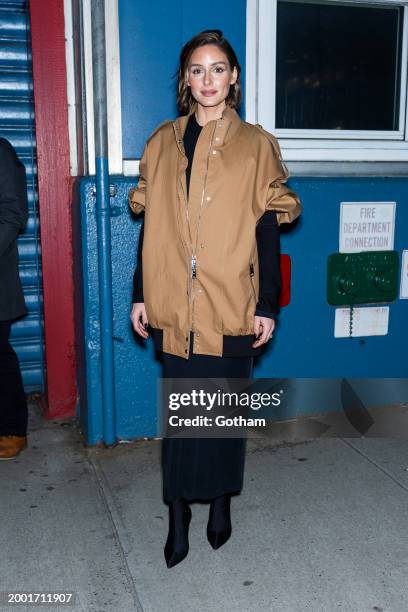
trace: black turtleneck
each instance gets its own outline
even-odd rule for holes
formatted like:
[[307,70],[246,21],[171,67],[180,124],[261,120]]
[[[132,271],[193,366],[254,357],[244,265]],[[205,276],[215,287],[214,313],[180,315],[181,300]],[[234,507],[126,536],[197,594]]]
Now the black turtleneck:
[[183,139],[184,147],[188,161],[188,165],[186,169],[186,173],[187,193],[189,192],[189,188],[192,164],[196,143],[200,134],[202,127],[197,121],[194,113],[192,113],[187,123],[186,130]]
[[[255,315],[273,318],[280,311],[279,298],[281,287],[280,256],[280,231],[275,211],[266,211],[260,219],[256,228],[256,234],[259,268],[259,300],[256,306]],[[195,147],[202,128],[198,123],[193,112],[188,120],[183,140],[188,163],[186,174],[187,192],[189,189],[191,170]],[[137,260],[137,266],[134,274],[132,302],[143,302],[142,253],[144,230],[144,219],[140,231]]]

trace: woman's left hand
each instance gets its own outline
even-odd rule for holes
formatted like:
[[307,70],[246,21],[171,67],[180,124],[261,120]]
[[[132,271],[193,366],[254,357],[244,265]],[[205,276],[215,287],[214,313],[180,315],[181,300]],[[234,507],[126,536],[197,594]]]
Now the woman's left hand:
[[272,337],[275,326],[275,320],[269,317],[255,316],[254,319],[254,333],[257,338],[252,345],[253,348],[256,348],[269,341]]

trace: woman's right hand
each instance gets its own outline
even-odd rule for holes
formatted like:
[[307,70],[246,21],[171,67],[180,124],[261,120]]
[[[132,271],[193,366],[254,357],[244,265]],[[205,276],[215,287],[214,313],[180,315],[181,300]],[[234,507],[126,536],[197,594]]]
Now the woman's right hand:
[[148,321],[146,313],[145,305],[142,301],[142,303],[134,303],[132,309],[130,316],[135,332],[137,333],[145,339],[149,337],[149,335],[145,328],[148,324]]

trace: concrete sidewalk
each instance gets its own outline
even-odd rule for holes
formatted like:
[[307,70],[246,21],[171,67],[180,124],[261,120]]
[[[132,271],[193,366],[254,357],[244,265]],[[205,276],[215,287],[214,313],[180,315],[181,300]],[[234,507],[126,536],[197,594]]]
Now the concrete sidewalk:
[[[153,612],[214,611],[239,612],[362,611],[404,612],[408,611],[408,442],[404,440],[349,438],[315,439],[302,443],[277,446],[258,439],[248,440],[245,485],[241,495],[232,498],[233,533],[229,541],[215,552],[206,540],[207,504],[193,504],[189,556],[174,568],[167,569],[162,551],[167,534],[167,508],[161,498],[160,441],[139,441],[109,449],[85,448],[74,420],[67,422],[43,422],[35,406],[30,407],[29,446],[16,460],[0,462],[1,498],[0,591],[75,592],[76,604],[62,607],[51,605],[48,609],[81,610],[85,612],[136,611]],[[0,610],[31,610],[37,606],[2,605]]]

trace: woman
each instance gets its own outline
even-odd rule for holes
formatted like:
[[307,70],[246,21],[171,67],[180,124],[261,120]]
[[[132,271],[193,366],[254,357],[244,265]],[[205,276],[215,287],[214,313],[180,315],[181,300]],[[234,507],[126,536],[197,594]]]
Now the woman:
[[[130,208],[136,213],[145,213],[139,245],[131,318],[135,331],[143,338],[149,338],[148,325],[157,349],[162,352],[164,378],[196,378],[201,377],[250,378],[254,359],[272,336],[275,324],[274,317],[279,311],[280,271],[279,224],[292,222],[301,212],[300,200],[285,184],[288,174],[283,165],[277,140],[262,128],[241,120],[236,110],[241,100],[240,65],[232,48],[219,30],[209,30],[195,36],[182,48],[178,73],[178,105],[181,115],[176,121],[167,120],[152,133],[146,143],[141,160],[138,186],[129,191]],[[190,503],[194,501],[210,502],[207,537],[214,550],[224,544],[231,535],[230,498],[242,489],[246,439],[228,438],[164,438],[162,443],[163,497],[169,508],[169,531],[164,551],[168,568],[178,564],[188,553],[188,530],[191,517]]]

